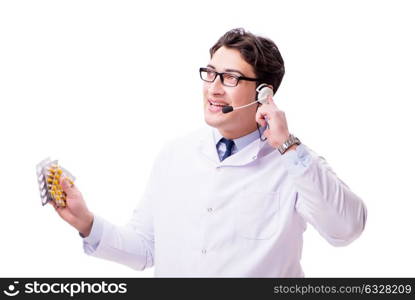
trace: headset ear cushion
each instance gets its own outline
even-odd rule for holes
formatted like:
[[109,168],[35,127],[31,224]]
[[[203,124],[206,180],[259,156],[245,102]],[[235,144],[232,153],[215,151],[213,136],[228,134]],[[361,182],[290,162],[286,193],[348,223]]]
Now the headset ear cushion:
[[261,88],[260,89],[258,93],[258,102],[260,102],[262,104],[266,103],[268,96],[273,96],[273,90],[270,88],[266,86],[265,86]]

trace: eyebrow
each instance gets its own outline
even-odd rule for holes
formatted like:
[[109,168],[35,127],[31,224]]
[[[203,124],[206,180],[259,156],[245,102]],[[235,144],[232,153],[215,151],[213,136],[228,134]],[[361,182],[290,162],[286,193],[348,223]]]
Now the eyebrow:
[[[239,73],[241,76],[246,77],[241,71],[234,69],[225,69],[225,72],[230,72]],[[211,68],[215,70],[217,69],[212,65],[208,64],[207,67]]]

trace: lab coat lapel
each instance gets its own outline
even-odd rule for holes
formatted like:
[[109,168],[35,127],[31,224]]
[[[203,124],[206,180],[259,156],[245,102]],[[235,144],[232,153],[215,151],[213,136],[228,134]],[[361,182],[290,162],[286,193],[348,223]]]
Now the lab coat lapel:
[[214,143],[214,139],[213,132],[212,128],[207,128],[201,135],[199,142],[199,151],[200,151],[202,155],[212,162],[216,164],[219,164],[220,162],[217,151],[216,146]]

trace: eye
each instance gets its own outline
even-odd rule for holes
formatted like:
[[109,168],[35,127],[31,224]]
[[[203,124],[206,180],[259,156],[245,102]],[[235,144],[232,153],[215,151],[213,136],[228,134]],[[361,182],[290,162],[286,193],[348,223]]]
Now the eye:
[[206,72],[207,79],[208,78],[214,78],[216,73],[215,71],[207,69]]
[[238,80],[239,77],[236,75],[228,73],[224,73],[226,74],[223,74],[224,79],[227,83],[231,84],[235,84]]

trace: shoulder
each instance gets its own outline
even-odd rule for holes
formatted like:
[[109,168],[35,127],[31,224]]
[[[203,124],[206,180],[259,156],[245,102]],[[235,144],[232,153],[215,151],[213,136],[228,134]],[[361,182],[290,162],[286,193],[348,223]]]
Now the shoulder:
[[177,148],[190,147],[191,145],[195,145],[201,141],[212,136],[212,128],[207,126],[201,126],[191,131],[178,135],[174,138],[169,140],[165,143],[165,146],[171,148]]
[[167,139],[163,144],[160,154],[165,157],[166,153],[169,153],[169,157],[173,153],[184,152],[198,146],[202,142],[207,139],[212,137],[212,132],[213,128],[206,125],[207,126],[201,126],[190,131],[179,134],[173,138]]

